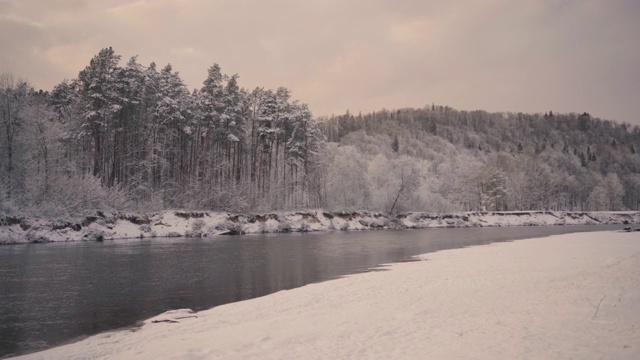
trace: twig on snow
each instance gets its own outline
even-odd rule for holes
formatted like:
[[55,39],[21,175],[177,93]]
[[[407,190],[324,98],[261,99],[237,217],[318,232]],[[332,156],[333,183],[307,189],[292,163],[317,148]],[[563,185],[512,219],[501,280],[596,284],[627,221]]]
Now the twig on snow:
[[500,319],[496,313],[495,312],[494,310],[493,312],[492,312],[498,322],[498,325],[503,325],[502,321]]
[[[595,306],[593,307],[596,307],[596,309],[593,316],[592,315],[592,319],[595,319],[599,310],[599,308],[602,302],[606,297],[606,295],[604,295],[599,302],[597,306]],[[591,305],[593,306],[593,304]]]

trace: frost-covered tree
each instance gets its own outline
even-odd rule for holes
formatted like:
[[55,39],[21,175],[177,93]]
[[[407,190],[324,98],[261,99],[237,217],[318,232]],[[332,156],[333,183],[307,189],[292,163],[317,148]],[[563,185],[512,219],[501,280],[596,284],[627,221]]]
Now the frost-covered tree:
[[202,87],[190,93],[170,64],[159,70],[154,63],[143,67],[134,56],[125,65],[110,47],[100,51],[76,79],[61,82],[49,93],[36,91],[9,76],[2,77],[0,100],[0,208],[20,207],[34,211],[70,213],[94,207],[157,209],[174,207],[245,211],[276,210],[308,207],[365,208],[378,211],[536,210],[637,209],[640,205],[637,177],[640,173],[640,156],[634,151],[640,142],[640,127],[603,120],[580,113],[560,114],[491,113],[484,111],[461,111],[433,104],[424,108],[383,110],[368,114],[332,116],[318,123],[306,105],[292,99],[288,88],[243,90],[237,75],[227,76],[217,64],[208,69]]
[[15,188],[19,185],[16,176],[15,152],[17,144],[18,133],[24,122],[24,117],[22,113],[27,104],[30,87],[25,81],[19,80],[15,80],[12,74],[0,74],[0,125],[3,131],[2,142],[2,147],[4,155],[1,160],[3,165],[2,167],[4,186],[4,191],[7,197],[12,198]]
[[118,65],[120,58],[111,47],[101,50],[95,57],[91,59],[90,64],[78,74],[78,81],[83,110],[81,127],[82,131],[81,135],[90,136],[93,141],[93,175],[102,178],[106,183],[106,176],[105,147],[109,146],[109,133],[113,127],[115,116],[122,108],[118,91]]
[[482,182],[482,205],[483,209],[487,210],[504,211],[508,210],[508,204],[507,199],[510,192],[508,181],[508,179],[502,171],[498,170],[489,170]]
[[424,204],[420,203],[422,199],[418,196],[423,175],[419,163],[407,156],[402,156],[392,159],[390,159],[380,153],[370,161],[368,169],[369,177],[371,183],[372,203],[373,207],[389,213],[419,209]]
[[[202,87],[190,93],[170,64],[158,70],[154,62],[147,67],[138,63],[135,56],[122,66],[119,57],[111,48],[105,48],[95,56],[75,80],[61,82],[50,94],[41,92],[37,101],[28,86],[17,87],[14,81],[3,87],[5,109],[11,108],[2,119],[0,171],[3,204],[8,202],[8,195],[14,195],[15,184],[20,185],[19,200],[32,205],[47,197],[67,211],[125,202],[88,201],[84,194],[122,195],[141,208],[183,207],[228,210],[268,210],[322,205],[322,158],[324,138],[307,106],[291,99],[291,92],[285,88],[270,90],[258,89],[251,93],[241,87],[238,75],[228,76],[215,64],[209,68]],[[66,184],[72,184],[79,189],[89,189],[71,197]],[[36,104],[27,111],[18,109],[32,103]],[[64,193],[68,201],[61,198]]]
[[366,160],[357,148],[353,146],[337,146],[337,144],[333,144],[327,150],[326,154],[329,162],[326,171],[326,177],[323,184],[323,191],[325,199],[325,206],[331,209],[343,210],[344,209],[353,210],[366,209],[370,207],[371,195],[369,183],[366,175],[368,164]]
[[617,174],[615,173],[609,173],[602,181],[598,187],[601,187],[604,195],[604,205],[603,209],[610,210],[621,210],[622,206],[622,198],[624,194],[624,189],[622,184]]
[[51,184],[58,178],[60,172],[65,166],[59,163],[62,150],[60,142],[63,138],[62,130],[57,121],[55,112],[41,99],[33,97],[23,112],[27,134],[23,140],[25,144],[26,155],[23,159],[25,167],[25,177],[28,188],[27,193],[32,203],[37,204],[45,203],[50,195],[52,190]]
[[[586,114],[554,114],[492,113],[481,111],[458,111],[449,107],[432,105],[424,108],[384,110],[355,117],[349,114],[322,119],[321,128],[329,140],[344,145],[352,145],[368,156],[383,154],[390,158],[392,150],[389,144],[394,135],[402,137],[403,145],[399,153],[409,155],[416,161],[425,160],[431,162],[424,181],[429,181],[429,185],[423,185],[425,197],[431,197],[431,204],[440,201],[449,202],[449,208],[476,210],[482,209],[481,201],[483,186],[490,175],[486,169],[496,169],[506,176],[508,187],[502,208],[513,210],[557,209],[562,210],[590,210],[591,204],[588,199],[602,174],[616,173],[621,180],[624,191],[622,202],[625,207],[635,206],[632,181],[628,181],[629,175],[640,173],[640,158],[631,151],[631,145],[640,143],[640,127],[598,119]],[[463,153],[486,171],[456,171],[458,159]],[[459,201],[460,190],[453,190],[460,181],[466,183],[465,201]],[[429,130],[432,124],[439,130],[435,133]],[[448,208],[438,204],[439,209]],[[375,204],[375,193],[371,201]]]

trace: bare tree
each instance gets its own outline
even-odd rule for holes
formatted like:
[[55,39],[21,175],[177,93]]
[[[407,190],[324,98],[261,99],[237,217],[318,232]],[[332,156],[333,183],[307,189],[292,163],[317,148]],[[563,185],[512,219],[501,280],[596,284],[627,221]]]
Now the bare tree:
[[14,160],[16,140],[18,131],[23,123],[22,112],[26,104],[29,87],[25,81],[21,80],[15,80],[12,74],[5,73],[0,75],[0,123],[4,131],[4,147],[6,151],[4,160],[5,164],[5,180],[7,196],[11,197],[15,186],[14,171],[15,166]]

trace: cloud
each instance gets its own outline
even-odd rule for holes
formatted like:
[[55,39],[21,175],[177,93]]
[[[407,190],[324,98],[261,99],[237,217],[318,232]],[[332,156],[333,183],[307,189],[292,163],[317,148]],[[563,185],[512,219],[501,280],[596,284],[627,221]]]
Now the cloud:
[[[36,51],[33,55],[41,57],[48,63],[48,67],[56,69],[65,74],[75,74],[72,76],[67,77],[70,78],[75,77],[79,71],[83,70],[87,66],[89,61],[94,55],[94,46],[86,43],[75,43],[73,44],[54,46],[47,48],[45,52]],[[73,53],[73,57],[69,55]],[[57,79],[58,83],[61,79]]]
[[542,112],[550,110],[564,112],[590,112],[595,115],[640,124],[640,105],[637,100],[640,56],[637,40],[640,36],[640,3],[632,0],[544,0],[536,1],[482,0],[456,1],[434,0],[277,0],[155,1],[21,0],[0,2],[0,69],[28,77],[35,86],[49,89],[65,78],[73,78],[101,48],[111,46],[125,59],[136,54],[141,63],[172,64],[190,87],[200,87],[210,65],[217,62],[227,74],[240,74],[240,84],[246,88],[287,86],[318,115],[410,106],[420,107],[433,102],[466,109]]
[[26,27],[31,27],[40,29],[44,27],[42,23],[34,21],[30,19],[26,18],[13,14],[0,14],[0,22],[12,22],[16,24],[23,25],[28,26]]
[[172,54],[178,57],[192,57],[196,52],[195,48],[189,47],[180,47],[176,48],[171,48],[170,50],[171,54]]

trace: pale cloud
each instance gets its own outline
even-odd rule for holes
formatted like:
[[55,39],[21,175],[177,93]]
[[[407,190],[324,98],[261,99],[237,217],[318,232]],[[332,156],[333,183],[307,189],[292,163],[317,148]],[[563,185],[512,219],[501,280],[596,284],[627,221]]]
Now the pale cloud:
[[24,17],[19,16],[15,14],[0,14],[0,22],[6,21],[13,22],[19,24],[25,25],[31,27],[38,28],[42,28],[45,26],[41,23]]
[[430,42],[430,40],[434,39],[435,32],[433,27],[429,26],[430,24],[424,20],[412,20],[408,21],[399,21],[392,24],[389,28],[389,37],[393,42],[406,43],[419,43]]
[[189,47],[181,47],[177,48],[174,48],[170,49],[171,54],[174,55],[178,57],[192,57],[196,52],[195,48]]
[[[69,79],[75,77],[74,75],[85,68],[88,64],[87,60],[92,58],[94,49],[93,46],[87,43],[76,43],[72,44],[48,47],[44,53],[39,50],[34,51],[34,56],[44,59],[48,62],[48,67],[57,69],[64,73],[70,74]],[[73,57],[69,55],[73,53]]]
[[241,85],[248,88],[287,86],[318,115],[339,114],[348,109],[353,113],[409,106],[420,107],[433,102],[463,109],[486,109],[491,111],[562,112],[589,112],[598,116],[640,124],[640,103],[636,100],[640,89],[640,50],[638,46],[640,3],[633,0],[456,0],[218,0],[214,1],[128,0],[91,1],[87,0],[0,0],[0,72],[13,72],[16,76],[27,77],[37,87],[49,89],[65,78],[73,78],[101,48],[111,46],[125,59],[137,55],[141,63],[172,64],[190,87],[200,87],[209,66],[217,62],[227,74],[239,73]]

